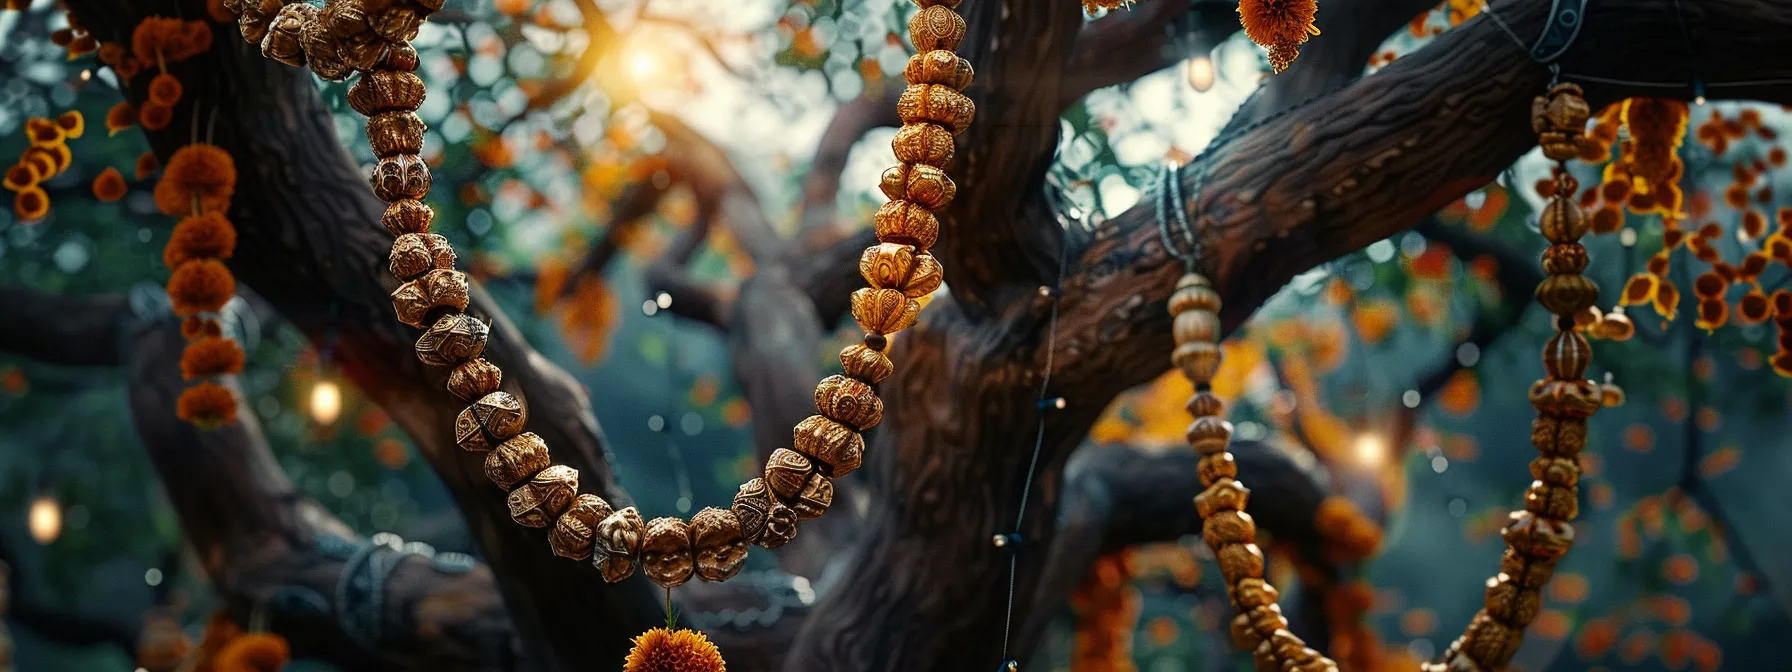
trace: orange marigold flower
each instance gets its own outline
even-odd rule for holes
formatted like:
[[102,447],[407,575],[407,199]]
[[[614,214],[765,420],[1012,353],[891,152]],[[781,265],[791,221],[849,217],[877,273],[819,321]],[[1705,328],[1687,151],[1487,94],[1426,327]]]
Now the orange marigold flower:
[[142,63],[134,58],[127,56],[118,64],[113,66],[113,70],[121,80],[129,81],[142,69]]
[[246,354],[238,343],[232,339],[219,337],[207,337],[191,341],[184,350],[180,362],[183,377],[188,380],[221,375],[233,375],[242,372]]
[[139,115],[135,109],[127,102],[119,102],[109,109],[106,118],[106,125],[110,136],[126,129],[135,124]]
[[1768,296],[1759,289],[1753,289],[1738,301],[1738,317],[1744,324],[1757,324],[1765,321],[1771,312],[1771,305]]
[[157,172],[160,168],[159,160],[152,151],[145,151],[138,158],[135,167],[135,177],[139,180],[143,180]]
[[34,148],[46,153],[53,163],[53,170],[46,174],[45,180],[50,176],[62,174],[72,163],[72,151],[65,145],[59,144],[50,147],[40,148]]
[[174,312],[183,317],[204,312],[217,312],[235,295],[235,279],[220,261],[205,259],[183,264],[174,270],[167,285],[167,291],[173,304]]
[[219,214],[209,213],[202,215],[187,217],[176,225],[164,250],[164,262],[170,268],[176,268],[193,259],[227,259],[232,255],[236,239],[236,234],[231,224]]
[[84,132],[84,116],[77,110],[70,110],[63,113],[56,118],[55,122],[64,132],[67,138],[80,138]]
[[634,646],[626,658],[624,666],[625,672],[722,672],[727,668],[718,649],[701,633],[685,629],[673,630],[655,628],[634,638]]
[[104,202],[114,202],[122,198],[128,190],[121,173],[116,168],[108,167],[97,176],[93,182],[92,189],[96,198]]
[[27,120],[25,130],[31,146],[48,148],[65,142],[66,132],[52,120],[44,117],[35,117]]
[[1283,71],[1298,53],[1297,47],[1319,32],[1314,25],[1317,9],[1317,0],[1241,0],[1237,10],[1246,34],[1253,42],[1271,49],[1271,62],[1277,72]]
[[193,144],[179,148],[170,158],[154,191],[156,203],[163,213],[176,216],[195,212],[193,199],[198,198],[198,212],[223,211],[228,207],[236,179],[234,163],[229,154],[215,145]]
[[[183,391],[177,401],[177,418],[203,428],[214,428],[236,422],[237,404],[234,395],[228,388],[206,380]],[[222,651],[212,668],[219,672],[229,669],[242,670],[256,670],[249,667],[227,668],[217,664],[225,658]],[[229,650],[239,639],[225,646],[225,653]]]
[[58,158],[55,153],[43,148],[34,147],[26,149],[18,163],[30,165],[36,170],[39,181],[49,178],[58,172]]
[[47,194],[41,187],[31,186],[18,191],[15,197],[14,213],[21,220],[35,220],[40,219],[47,215],[50,205],[50,200]]
[[138,112],[138,123],[146,130],[161,130],[167,127],[172,121],[172,108],[168,106],[155,104],[154,102],[147,102]]
[[210,337],[216,337],[221,335],[221,325],[215,320],[193,316],[184,319],[182,323],[182,334],[185,339],[192,340]]
[[1695,321],[1695,326],[1710,331],[1721,327],[1727,322],[1728,314],[1728,305],[1725,301],[1716,299],[1704,299],[1699,302],[1698,311],[1698,317]]
[[149,86],[148,95],[149,102],[155,105],[172,106],[179,101],[183,92],[183,88],[179,80],[171,74],[161,73],[152,78]]
[[148,17],[138,24],[132,35],[133,53],[139,61],[163,67],[167,64],[185,60],[210,48],[211,34],[209,27],[203,21],[184,21],[175,18],[161,17]]
[[7,190],[20,191],[35,185],[43,178],[36,163],[22,161],[10,167],[5,171],[3,185]]
[[127,55],[123,45],[117,42],[105,42],[100,45],[98,52],[98,58],[102,64],[109,66],[117,66]]

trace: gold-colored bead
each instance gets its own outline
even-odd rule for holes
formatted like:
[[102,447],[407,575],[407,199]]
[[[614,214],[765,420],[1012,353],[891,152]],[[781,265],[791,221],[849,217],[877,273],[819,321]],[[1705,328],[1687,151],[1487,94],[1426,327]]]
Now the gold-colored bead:
[[1253,608],[1245,612],[1250,627],[1259,639],[1265,639],[1275,632],[1286,628],[1288,623],[1279,606],[1274,604]]
[[1202,275],[1191,273],[1180,278],[1168,304],[1168,311],[1173,315],[1192,310],[1200,310],[1216,313],[1220,312],[1222,304],[1220,296],[1212,287],[1210,281]]
[[299,67],[305,65],[306,57],[301,42],[301,35],[305,25],[314,18],[319,8],[302,3],[293,3],[281,7],[266,28],[265,36],[259,41],[264,57],[290,66]]
[[1546,239],[1559,245],[1564,245],[1574,243],[1584,236],[1589,226],[1588,219],[1578,205],[1561,195],[1557,195],[1548,200],[1540,214],[1539,229]]
[[420,156],[413,154],[402,154],[381,158],[370,173],[369,181],[377,197],[388,202],[410,199],[419,199],[428,193],[432,182],[430,171]]
[[801,454],[786,448],[778,448],[767,460],[763,477],[765,484],[778,499],[787,502],[794,500],[800,495],[814,469],[813,464]]
[[1576,459],[1561,457],[1539,457],[1530,462],[1530,472],[1537,481],[1560,487],[1571,488],[1577,486],[1580,475],[1580,469]]
[[1247,543],[1254,540],[1256,528],[1253,518],[1246,513],[1234,510],[1232,511],[1222,511],[1205,518],[1202,531],[1203,537],[1211,547],[1219,548],[1231,544]]
[[942,50],[951,51],[956,49],[963,38],[967,29],[967,24],[963,18],[947,7],[936,5],[927,7],[911,16],[908,26],[912,43],[919,52]]
[[354,68],[339,51],[338,38],[330,31],[327,21],[321,20],[321,10],[304,23],[300,35],[300,43],[304,50],[307,62],[316,76],[327,81],[340,81],[352,74]]
[[457,415],[455,423],[455,441],[464,450],[483,452],[521,432],[527,422],[527,406],[513,395],[503,392],[492,392],[479,399]]
[[1461,641],[1463,653],[1486,667],[1497,669],[1504,668],[1522,643],[1523,630],[1506,625],[1493,618],[1484,612],[1479,612],[1472,620]]
[[882,243],[865,249],[859,264],[860,272],[873,289],[898,289],[911,298],[917,298],[933,293],[943,282],[943,269],[933,256],[910,245],[894,243]]
[[628,507],[611,514],[600,522],[594,536],[592,562],[607,583],[616,583],[626,579],[634,572],[645,535],[645,522],[634,507]]
[[456,366],[450,373],[447,383],[447,389],[456,396],[465,401],[472,401],[498,390],[502,381],[502,372],[500,368],[484,359],[471,359]]
[[1597,302],[1599,295],[1598,286],[1587,277],[1576,275],[1559,275],[1546,278],[1536,289],[1536,298],[1545,308],[1558,315],[1572,315],[1588,308]]
[[421,335],[414,346],[420,361],[431,366],[454,366],[462,361],[477,358],[482,352],[489,337],[489,328],[481,321],[463,313],[452,313],[441,316]]
[[755,542],[763,531],[766,520],[775,502],[769,490],[761,478],[754,478],[740,485],[731,509],[739,523],[743,538],[750,543]]
[[891,201],[907,200],[934,211],[942,210],[956,197],[957,185],[940,169],[931,165],[915,163],[904,163],[889,168],[881,175],[880,188]]
[[1237,467],[1235,459],[1229,452],[1220,452],[1201,456],[1198,465],[1198,476],[1202,484],[1209,487],[1226,479],[1235,479],[1237,475]]
[[1219,341],[1221,323],[1218,314],[1203,310],[1188,310],[1174,315],[1172,333],[1174,343],[1179,345],[1194,342],[1215,343]]
[[511,491],[507,497],[507,506],[514,521],[526,527],[546,527],[570,507],[577,493],[579,472],[567,465],[552,465],[532,476],[529,481]]
[[1199,453],[1204,455],[1225,451],[1232,434],[1232,424],[1216,416],[1203,416],[1195,419],[1188,427],[1185,436],[1190,445]]
[[727,510],[706,507],[694,515],[689,525],[689,534],[694,555],[695,574],[700,580],[713,582],[726,581],[739,573],[748,554],[748,546],[742,535],[740,524],[734,513]]
[[642,572],[652,581],[665,588],[671,588],[685,583],[694,575],[695,567],[693,551],[687,524],[681,519],[674,517],[662,517],[651,520],[647,524],[640,555]]
[[[1199,514],[1204,518],[1211,517],[1223,511],[1241,511],[1246,508],[1251,490],[1229,476],[1213,483],[1194,499]],[[1219,455],[1211,455],[1203,461],[1215,458]],[[1226,458],[1225,463],[1231,464],[1232,460]]]
[[1216,553],[1222,573],[1228,583],[1235,583],[1245,578],[1262,578],[1264,558],[1260,549],[1253,543],[1240,543],[1227,545],[1217,549]]
[[1572,545],[1575,537],[1573,526],[1565,521],[1542,517],[1528,511],[1519,511],[1511,513],[1507,525],[1501,530],[1501,536],[1510,548],[1532,558],[1556,559],[1565,554]]
[[814,398],[818,412],[832,420],[861,431],[867,430],[877,425],[882,419],[883,404],[871,386],[861,381],[841,375],[834,375],[822,380],[815,389]]
[[910,327],[917,321],[920,308],[919,304],[899,290],[866,288],[855,291],[851,296],[852,313],[858,324],[867,332],[882,334],[891,334]]
[[913,245],[923,250],[930,248],[938,239],[939,223],[935,214],[926,208],[910,201],[891,201],[882,205],[874,216],[874,228],[876,236],[881,242]]
[[802,490],[787,504],[799,520],[817,518],[824,514],[833,501],[834,489],[831,478],[819,473],[814,473],[809,477]]
[[763,530],[754,543],[768,549],[774,549],[782,546],[793,540],[798,531],[798,518],[795,512],[783,503],[774,501],[766,516]]
[[974,69],[968,61],[947,50],[920,51],[910,58],[904,72],[906,81],[910,84],[930,84],[946,86],[959,91],[965,90],[974,80]]
[[855,344],[842,349],[840,356],[846,375],[871,384],[879,383],[888,377],[894,370],[893,364],[884,353],[859,344]]
[[864,443],[860,434],[844,424],[816,414],[796,424],[793,434],[793,448],[811,461],[820,472],[834,478],[842,477],[861,466],[864,448]]
[[1569,419],[1585,419],[1590,417],[1602,407],[1602,396],[1598,385],[1588,380],[1539,380],[1530,388],[1529,399],[1539,413],[1551,417]]
[[[376,69],[406,72],[413,72],[419,67],[419,55],[413,46],[407,42],[390,45],[386,51],[383,59],[377,64]],[[436,6],[430,10],[439,9],[440,3],[435,2]],[[430,4],[429,2],[419,2],[418,6]]]
[[430,271],[402,285],[392,293],[391,297],[398,322],[421,329],[432,314],[438,314],[445,310],[457,312],[466,310],[470,301],[470,288],[465,274],[455,270],[439,268]]
[[1484,605],[1487,613],[1502,622],[1522,628],[1535,621],[1542,609],[1542,599],[1540,591],[1534,588],[1527,588],[1514,583],[1510,577],[1497,576],[1487,580],[1484,595]]
[[396,70],[375,70],[362,74],[348,90],[348,101],[353,109],[365,116],[371,117],[383,112],[416,111],[426,98],[426,88],[421,79],[414,73]]
[[381,158],[405,154],[417,154],[421,152],[426,125],[420,117],[412,111],[403,110],[377,113],[369,117],[366,123],[365,130],[375,156]]
[[1541,417],[1533,421],[1531,436],[1532,443],[1544,456],[1573,459],[1585,448],[1587,441],[1587,426],[1584,419]]
[[433,209],[418,200],[406,199],[390,203],[382,216],[382,224],[397,237],[411,233],[424,233],[428,231],[433,218]]
[[969,97],[947,86],[922,84],[907,86],[897,101],[898,116],[906,124],[936,124],[941,126],[953,136],[960,134],[974,121],[976,110],[975,105]]
[[1526,490],[1525,505],[1527,510],[1541,516],[1564,521],[1573,520],[1578,515],[1578,494],[1576,489],[1548,484],[1538,479]]
[[1501,574],[1511,579],[1515,584],[1526,588],[1539,589],[1546,585],[1552,579],[1557,559],[1541,559],[1529,557],[1517,551],[1508,549],[1501,555]]
[[1250,616],[1246,613],[1238,613],[1230,622],[1230,633],[1235,646],[1243,650],[1254,650],[1263,640],[1253,628]]
[[1248,578],[1240,581],[1233,587],[1229,589],[1237,606],[1243,610],[1276,604],[1279,599],[1279,592],[1274,586],[1259,578]]
[[1547,343],[1543,350],[1542,359],[1546,371],[1554,380],[1569,381],[1581,381],[1591,363],[1592,353],[1591,347],[1586,338],[1578,332],[1568,331],[1556,333]]
[[598,525],[615,511],[603,498],[593,494],[582,494],[577,496],[569,509],[558,518],[549,534],[550,547],[556,555],[575,560],[583,560],[590,557]]
[[932,123],[909,123],[902,126],[893,137],[891,144],[897,160],[905,164],[912,164],[942,167],[950,165],[955,155],[955,144],[952,134],[943,127]]
[[1172,361],[1190,381],[1198,385],[1211,382],[1217,373],[1223,358],[1222,351],[1217,343],[1209,342],[1190,342],[1176,346],[1172,354]]
[[488,454],[484,465],[487,477],[501,488],[508,490],[551,465],[547,446],[540,437],[532,433],[523,433],[504,442]]
[[425,233],[406,233],[398,236],[393,245],[389,257],[389,271],[399,280],[410,280],[433,269],[453,269],[456,261],[456,255],[450,243],[442,236]]
[[243,39],[252,45],[262,45],[271,28],[273,22],[284,8],[283,0],[245,0],[242,5],[243,9],[238,18],[238,26]]
[[1543,267],[1548,275],[1570,275],[1582,273],[1588,266],[1589,258],[1585,247],[1578,243],[1555,244],[1546,249],[1542,257]]

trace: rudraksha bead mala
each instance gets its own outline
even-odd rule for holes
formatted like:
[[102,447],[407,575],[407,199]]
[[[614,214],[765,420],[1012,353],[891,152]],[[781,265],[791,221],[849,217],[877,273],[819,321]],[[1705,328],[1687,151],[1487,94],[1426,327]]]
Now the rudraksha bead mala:
[[1532,122],[1544,154],[1555,162],[1555,189],[1545,206],[1538,226],[1551,245],[1541,257],[1548,276],[1535,291],[1539,302],[1556,316],[1557,331],[1541,353],[1546,376],[1532,385],[1528,396],[1538,414],[1529,437],[1541,455],[1529,464],[1534,480],[1525,493],[1525,510],[1512,513],[1501,534],[1508,548],[1502,556],[1499,573],[1487,581],[1483,608],[1475,614],[1465,631],[1445,653],[1441,663],[1426,664],[1425,672],[1480,672],[1504,669],[1521,645],[1525,628],[1541,613],[1541,592],[1575,539],[1571,522],[1578,513],[1579,454],[1587,443],[1587,421],[1602,405],[1602,387],[1585,377],[1593,353],[1587,340],[1576,328],[1575,317],[1596,303],[1599,288],[1582,274],[1588,264],[1588,253],[1579,241],[1589,228],[1588,219],[1573,200],[1579,185],[1566,169],[1566,162],[1577,156],[1590,111],[1578,85],[1563,83],[1533,101]]
[[1233,426],[1223,419],[1224,402],[1212,393],[1211,384],[1220,367],[1221,299],[1207,278],[1192,271],[1180,279],[1168,305],[1173,321],[1174,349],[1171,360],[1195,386],[1196,392],[1186,407],[1195,418],[1186,434],[1191,447],[1201,455],[1197,473],[1205,489],[1194,501],[1203,521],[1202,536],[1215,554],[1237,614],[1231,623],[1232,639],[1239,647],[1253,652],[1257,671],[1335,672],[1337,665],[1291,632],[1278,604],[1279,592],[1264,579],[1264,554],[1255,543],[1255,522],[1245,510],[1251,491],[1238,479],[1237,463],[1228,448]]
[[888,336],[916,323],[922,298],[942,286],[942,266],[928,251],[939,235],[938,211],[952,202],[957,187],[944,171],[954,156],[955,139],[974,118],[974,103],[962,92],[973,80],[972,66],[955,52],[968,26],[954,10],[960,0],[914,0],[920,8],[908,24],[916,50],[905,71],[908,86],[896,104],[904,124],[891,144],[901,164],[883,173],[880,188],[891,200],[875,214],[875,231],[880,243],[865,250],[859,268],[870,286],[852,293],[852,313],[866,337],[839,355],[845,372],[820,381],[814,395],[818,413],[795,426],[792,447],[774,451],[762,475],[740,486],[731,509],[705,508],[689,521],[660,517],[646,522],[633,506],[618,511],[596,494],[578,494],[578,470],[552,463],[546,442],[525,430],[529,411],[522,399],[500,390],[502,370],[482,357],[491,330],[485,322],[468,314],[469,284],[447,239],[428,232],[434,211],[422,201],[432,187],[429,169],[420,155],[426,125],[416,113],[426,94],[410,39],[441,0],[332,0],[322,7],[276,0],[225,0],[245,39],[260,46],[265,56],[290,65],[307,65],[327,81],[361,73],[347,94],[351,107],[368,118],[366,131],[377,162],[369,178],[374,193],[389,204],[381,221],[395,238],[388,269],[403,283],[391,296],[398,321],[424,330],[414,348],[422,363],[450,369],[446,389],[471,404],[455,419],[455,442],[465,450],[484,453],[487,477],[507,491],[510,514],[522,526],[550,528],[549,545],[558,556],[591,561],[605,581],[620,582],[639,570],[667,589],[695,578],[724,581],[740,571],[749,543],[775,549],[795,538],[797,521],[821,516],[833,502],[833,481],[860,467],[865,447],[861,433],[880,423],[883,406],[873,386],[892,374]]

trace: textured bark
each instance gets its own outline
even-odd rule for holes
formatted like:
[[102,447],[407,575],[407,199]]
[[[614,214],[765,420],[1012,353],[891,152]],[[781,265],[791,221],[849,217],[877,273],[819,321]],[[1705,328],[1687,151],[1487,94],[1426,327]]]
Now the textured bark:
[[[589,566],[549,553],[544,531],[520,526],[511,521],[502,493],[483,474],[481,455],[458,450],[452,439],[452,420],[464,404],[442,389],[446,371],[425,368],[411,349],[419,332],[396,322],[387,295],[397,285],[384,268],[392,236],[377,224],[383,208],[346,152],[308,71],[276,64],[231,33],[219,30],[210,53],[172,67],[186,89],[168,129],[146,134],[161,160],[189,141],[189,120],[198,119],[212,141],[235,157],[239,176],[230,216],[238,225],[238,246],[230,265],[240,282],[252,288],[320,345],[333,338],[332,361],[407,431],[454,496],[483,557],[491,567],[526,648],[544,669],[587,669],[596,661],[612,664],[626,656],[630,637],[663,621],[663,607],[645,578],[606,585]],[[533,350],[483,290],[476,287],[470,313],[490,322],[493,331],[485,356],[505,370],[504,388],[530,404],[530,429],[549,442],[556,462],[578,468],[582,488],[623,506],[629,503],[604,455],[608,451],[583,390],[566,372]],[[142,8],[98,0],[79,0],[70,7],[88,26],[126,26],[148,13],[203,15],[201,4]],[[135,103],[146,95],[146,76],[129,91]],[[611,627],[591,629],[593,620]]]

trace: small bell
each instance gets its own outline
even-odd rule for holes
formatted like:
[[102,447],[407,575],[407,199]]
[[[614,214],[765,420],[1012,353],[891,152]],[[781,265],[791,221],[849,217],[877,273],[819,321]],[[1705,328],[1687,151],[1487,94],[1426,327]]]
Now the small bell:
[[1613,375],[1608,372],[1604,382],[1600,387],[1602,405],[1607,408],[1615,408],[1621,406],[1625,403],[1626,397],[1624,390],[1613,382]]

